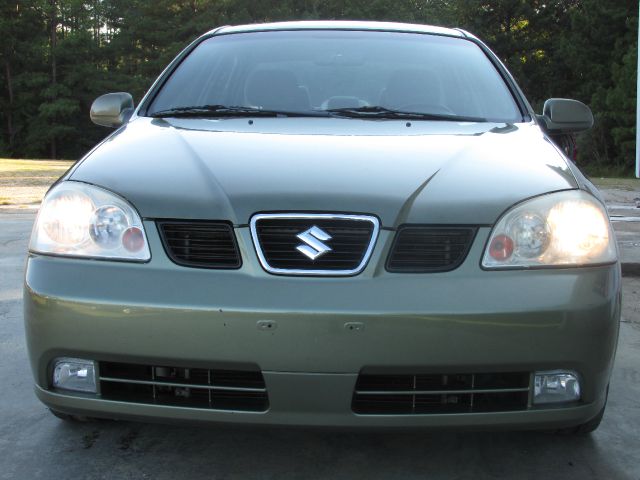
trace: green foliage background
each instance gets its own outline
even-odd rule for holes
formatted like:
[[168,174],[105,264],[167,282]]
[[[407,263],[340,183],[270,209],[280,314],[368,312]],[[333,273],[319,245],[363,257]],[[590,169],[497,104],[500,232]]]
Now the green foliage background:
[[579,138],[579,162],[589,170],[631,174],[634,165],[638,10],[637,0],[217,0],[4,0],[0,9],[0,156],[25,157],[78,158],[109,132],[90,124],[88,113],[91,102],[98,95],[111,91],[130,91],[138,101],[154,79],[181,48],[199,35],[219,25],[299,19],[359,19],[401,21],[461,27],[479,36],[501,57],[513,73],[537,111],[548,97],[576,98],[590,104],[596,117],[596,128]]

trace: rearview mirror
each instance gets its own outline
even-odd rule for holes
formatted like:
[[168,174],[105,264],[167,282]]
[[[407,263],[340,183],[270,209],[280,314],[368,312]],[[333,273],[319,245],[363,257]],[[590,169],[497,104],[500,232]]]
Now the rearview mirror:
[[556,98],[552,98],[545,101],[543,108],[543,115],[537,116],[548,132],[553,133],[575,133],[587,130],[593,126],[594,120],[592,113],[589,107],[580,101],[568,99]]
[[134,104],[132,96],[128,93],[124,92],[110,93],[101,96],[96,99],[91,106],[90,117],[93,123],[102,126],[116,128],[124,124],[130,117],[134,110]]

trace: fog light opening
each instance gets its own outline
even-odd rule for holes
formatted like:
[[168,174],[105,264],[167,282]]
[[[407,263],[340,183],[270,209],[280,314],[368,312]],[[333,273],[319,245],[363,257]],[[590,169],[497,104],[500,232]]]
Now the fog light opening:
[[545,404],[575,402],[581,399],[581,387],[579,377],[577,372],[556,370],[556,371],[535,372],[533,404]]
[[53,388],[74,391],[96,393],[95,362],[91,360],[72,358],[59,358],[54,361],[54,365],[52,379]]

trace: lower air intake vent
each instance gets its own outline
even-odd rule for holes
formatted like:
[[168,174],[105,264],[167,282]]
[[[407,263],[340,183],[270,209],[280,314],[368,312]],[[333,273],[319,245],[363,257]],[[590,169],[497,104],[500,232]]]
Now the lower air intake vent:
[[527,408],[530,388],[530,375],[527,371],[517,373],[447,374],[393,375],[359,374],[353,398],[352,409],[355,413],[364,415],[405,414],[435,414],[458,413],[493,412],[523,410]]
[[267,410],[269,405],[267,392],[262,374],[259,370],[250,371],[228,370],[211,370],[207,369],[142,365],[110,362],[99,362],[101,396],[105,399],[137,403],[168,405],[208,409],[263,412]]
[[476,232],[474,227],[435,227],[413,226],[401,226],[398,231],[387,262],[387,270],[391,272],[406,273],[440,272],[453,270],[463,262],[469,250]]
[[158,221],[158,225],[164,248],[171,260],[180,265],[191,267],[226,269],[238,269],[241,265],[241,259],[234,234],[231,225],[221,222],[195,221]]

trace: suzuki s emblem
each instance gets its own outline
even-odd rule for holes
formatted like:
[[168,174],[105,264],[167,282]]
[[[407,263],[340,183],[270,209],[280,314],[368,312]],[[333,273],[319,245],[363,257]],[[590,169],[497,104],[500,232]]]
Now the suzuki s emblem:
[[301,240],[304,244],[299,245],[295,248],[303,254],[312,260],[314,260],[332,250],[333,249],[322,242],[327,241],[331,239],[331,236],[317,226],[314,226],[309,229],[297,235],[297,238]]

